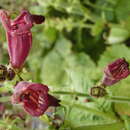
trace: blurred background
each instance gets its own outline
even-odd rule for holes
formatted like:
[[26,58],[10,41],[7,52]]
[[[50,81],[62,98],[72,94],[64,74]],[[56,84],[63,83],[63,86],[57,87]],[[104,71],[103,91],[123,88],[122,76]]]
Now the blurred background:
[[[30,55],[28,56],[22,76],[26,80],[45,84],[49,86],[50,90],[89,93],[89,89],[99,82],[102,78],[104,66],[116,59],[124,57],[130,62],[130,0],[25,0],[27,1],[19,0],[0,0],[0,8],[8,10],[12,14],[12,18],[16,17],[23,8],[27,9],[33,14],[37,14],[44,15],[46,19],[43,24],[34,26],[32,29],[33,39],[33,44]],[[94,102],[90,102],[85,98],[77,97],[74,95],[55,95],[60,99],[69,102],[65,105],[53,110],[53,114],[45,115],[38,118],[33,118],[25,113],[21,107],[17,106],[12,106],[10,102],[6,102],[1,99],[0,112],[0,130],[58,130],[110,130],[119,130],[123,129],[130,130],[129,116],[130,114],[130,105],[126,103],[122,104],[118,103],[113,103],[106,101],[102,98],[98,99]],[[128,78],[111,87],[107,88],[110,94],[116,96],[125,96],[130,97],[130,78]],[[6,42],[5,32],[0,23],[0,64],[8,64],[7,41]],[[92,111],[80,109],[80,105],[82,105],[115,117],[123,120],[122,122],[102,117],[92,112]],[[12,91],[12,86],[14,85],[14,81],[10,82],[5,82],[0,89],[1,97],[6,96],[11,95]],[[73,103],[78,103],[77,107],[73,106]]]

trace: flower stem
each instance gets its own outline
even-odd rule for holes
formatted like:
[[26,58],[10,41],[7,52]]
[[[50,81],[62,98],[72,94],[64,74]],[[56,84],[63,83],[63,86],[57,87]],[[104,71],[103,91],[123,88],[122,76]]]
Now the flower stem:
[[130,103],[130,98],[124,97],[119,97],[109,96],[104,98],[112,102],[125,103]]
[[98,9],[104,11],[111,11],[112,13],[113,9],[111,8],[110,8],[102,6],[102,7],[92,3],[88,1],[86,2],[85,3],[85,4],[90,6],[90,7]]
[[[90,101],[95,101],[96,98],[93,97],[87,94],[78,92],[74,92],[60,91],[53,91],[55,92],[51,92],[54,94],[65,95],[73,95],[81,97],[87,97],[85,98],[92,100]],[[102,97],[105,99],[112,102],[121,103],[130,103],[130,98],[126,97],[114,96],[104,96],[106,97]]]
[[0,97],[0,102],[6,102],[10,101],[11,97],[12,96],[3,96],[5,97]]
[[94,101],[95,98],[87,94],[78,92],[74,92],[60,91],[55,91],[50,93],[61,95],[69,95],[83,97],[87,97],[85,98],[92,100],[90,101]]
[[74,92],[62,91],[55,91],[51,93],[57,94],[70,95],[75,95],[83,97],[87,97],[87,96],[91,97],[87,94],[78,92]]

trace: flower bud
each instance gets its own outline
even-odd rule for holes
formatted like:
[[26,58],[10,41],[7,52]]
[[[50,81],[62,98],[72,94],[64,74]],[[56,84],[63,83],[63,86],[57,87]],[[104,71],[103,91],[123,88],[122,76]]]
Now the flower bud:
[[7,72],[7,67],[3,65],[0,65],[0,82],[5,81],[6,80]]
[[10,67],[7,71],[7,79],[9,80],[13,80],[15,76],[15,73],[13,69],[11,68]]
[[19,82],[17,85],[16,85],[14,89],[14,93],[12,97],[12,102],[13,104],[18,103],[22,103],[25,110],[27,112],[33,116],[39,116],[43,114],[48,108],[50,106],[59,106],[59,100],[58,100],[54,97],[48,94],[49,89],[48,88],[46,85],[41,84],[37,83],[33,83],[24,81]]
[[21,13],[16,19],[12,20],[10,18],[8,15],[7,11],[1,10],[0,11],[0,16],[2,24],[6,32],[6,34],[8,42],[8,51],[10,59],[11,66],[14,68],[20,69],[23,65],[29,53],[30,49],[32,45],[32,37],[31,28],[32,28],[34,23],[36,23],[40,24],[44,21],[42,17],[42,16],[35,15],[35,19],[34,16],[29,13],[28,11],[24,10]]
[[90,95],[94,97],[98,97],[96,98],[101,97],[102,97],[106,95],[107,94],[105,89],[99,86],[95,86],[97,87],[92,87],[90,91]]
[[104,71],[104,76],[102,81],[102,85],[106,86],[110,86],[125,78],[130,74],[129,65],[127,61],[123,58],[119,58],[121,59],[118,59],[107,66]]

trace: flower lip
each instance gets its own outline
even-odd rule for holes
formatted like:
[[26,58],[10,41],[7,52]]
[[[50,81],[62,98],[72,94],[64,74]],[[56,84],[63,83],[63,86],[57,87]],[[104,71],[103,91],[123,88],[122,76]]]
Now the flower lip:
[[33,22],[37,24],[40,24],[45,21],[45,17],[41,15],[31,15]]
[[10,24],[13,26],[16,25],[21,22],[22,19],[22,23],[23,22],[22,18],[27,15],[28,15],[32,23],[39,24],[43,23],[45,21],[45,17],[41,15],[37,15],[29,13],[30,12],[26,10],[22,10],[19,16],[17,17],[13,20],[11,21],[14,21]]
[[[48,107],[48,100],[47,95],[44,95],[44,96],[39,93],[32,90],[29,90],[27,91],[20,96],[20,100],[24,105],[25,110],[29,112],[30,113],[32,114],[30,115],[37,116],[38,116],[44,113],[44,112]],[[33,111],[34,110],[36,111]]]

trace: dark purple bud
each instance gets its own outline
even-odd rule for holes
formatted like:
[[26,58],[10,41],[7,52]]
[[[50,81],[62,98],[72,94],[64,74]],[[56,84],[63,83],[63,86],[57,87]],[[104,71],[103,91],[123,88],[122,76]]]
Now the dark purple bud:
[[97,87],[92,87],[90,91],[90,95],[94,97],[98,97],[96,98],[101,97],[102,97],[106,95],[107,94],[105,89],[99,86],[95,86]]
[[3,81],[7,80],[6,79],[7,73],[7,67],[3,65],[0,65],[0,82]]
[[118,59],[107,66],[104,71],[104,76],[102,81],[102,85],[106,86],[110,86],[127,77],[130,73],[129,67],[129,63],[123,58],[119,58],[121,59]]
[[7,71],[7,79],[10,80],[14,79],[15,75],[15,73],[13,69],[11,68],[10,67]]

